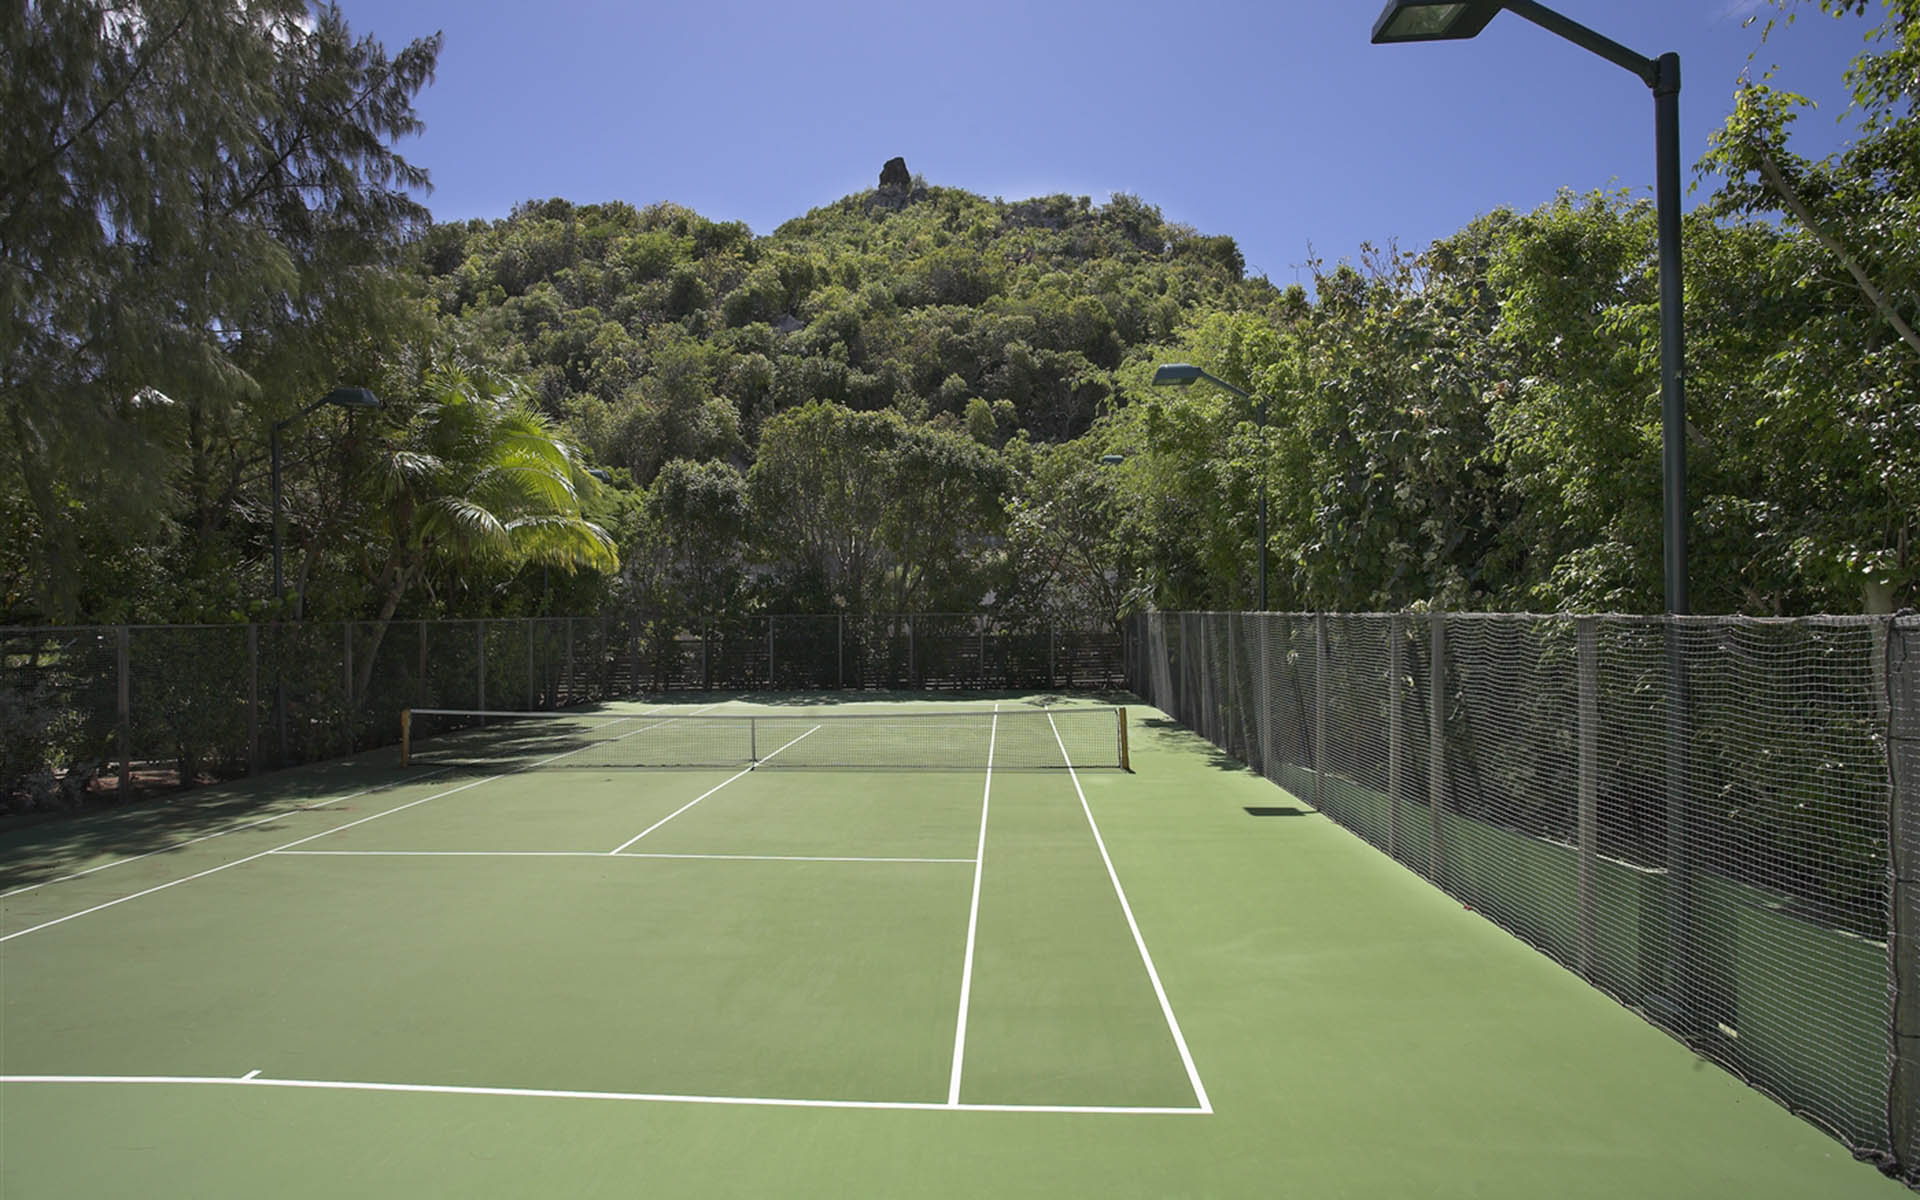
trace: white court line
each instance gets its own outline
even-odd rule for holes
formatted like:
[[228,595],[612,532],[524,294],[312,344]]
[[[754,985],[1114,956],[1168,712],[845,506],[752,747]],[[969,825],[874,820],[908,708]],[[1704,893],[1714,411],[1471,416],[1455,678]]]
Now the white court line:
[[57,878],[20,886],[0,893],[0,899],[35,889],[74,880],[103,870],[182,848],[280,819],[292,813],[321,809],[369,794],[407,785],[454,769],[449,766],[436,768],[408,779],[379,785],[356,792],[278,811],[265,817],[194,838],[168,844],[152,851],[115,860]]
[[[606,853],[610,856],[617,855],[672,820],[738,779],[752,772],[757,763],[742,770],[648,827],[618,847]],[[822,726],[816,725],[758,761],[764,762],[819,730]]]
[[150,1084],[201,1085],[530,1098],[596,1100],[741,1106],[866,1110],[957,1111],[1047,1114],[1196,1116],[1211,1114],[1211,1108],[993,1104],[758,1097],[388,1083],[245,1077],[62,1075],[0,1075],[0,1084]]
[[[799,862],[946,864],[973,864],[976,860],[969,858],[766,855],[703,853],[662,853],[636,852],[619,856],[631,859],[677,859]],[[546,857],[603,859],[612,855],[601,851],[420,851],[374,850],[335,851],[323,850],[287,850],[273,852],[285,856],[369,857],[492,857],[507,858]]]
[[1049,721],[1068,767],[1068,771],[1133,938],[1188,1076],[1200,1110],[1211,1114],[1212,1109],[1195,1063],[1156,969],[1082,787],[1053,717],[1049,714]]
[[0,937],[1,943],[140,898],[262,858],[283,852],[312,841],[424,803],[460,792],[579,753],[589,747],[580,747],[531,763],[523,764],[501,774],[488,776],[337,826],[309,836],[190,875],[33,926]]
[[999,705],[996,701],[994,718],[990,730],[989,749],[973,880],[962,978],[950,1075],[947,1106],[958,1107],[970,1000],[970,988],[975,952],[992,779],[992,767],[997,731],[997,714]]

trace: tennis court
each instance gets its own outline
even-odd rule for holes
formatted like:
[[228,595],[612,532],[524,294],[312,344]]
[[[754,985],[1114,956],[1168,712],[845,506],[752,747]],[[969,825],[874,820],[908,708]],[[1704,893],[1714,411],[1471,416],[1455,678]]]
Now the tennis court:
[[441,717],[445,731],[390,750],[190,795],[177,805],[13,831],[0,845],[0,1191],[9,1196],[310,1194],[693,1195],[1893,1195],[1902,1190],[1839,1146],[1148,708],[1006,697],[903,704],[713,703],[609,706],[587,719]]

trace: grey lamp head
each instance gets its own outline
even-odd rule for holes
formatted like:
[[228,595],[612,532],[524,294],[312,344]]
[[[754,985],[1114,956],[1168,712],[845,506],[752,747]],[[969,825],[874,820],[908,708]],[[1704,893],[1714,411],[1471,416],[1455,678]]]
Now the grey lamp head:
[[338,387],[329,392],[322,400],[325,404],[352,409],[377,409],[381,407],[381,402],[372,390],[362,387]]
[[1156,368],[1152,381],[1153,386],[1188,386],[1198,381],[1205,376],[1205,371],[1190,364],[1178,363],[1162,365]]
[[612,476],[607,470],[597,468],[587,468],[586,473],[593,478],[603,484],[612,484]]
[[1101,464],[1108,466],[1113,466],[1121,464],[1125,461],[1125,456],[1117,453],[1109,453],[1101,456],[1100,460]]
[[1374,25],[1371,40],[1373,44],[1467,39],[1476,36],[1502,7],[1500,0],[1390,0]]

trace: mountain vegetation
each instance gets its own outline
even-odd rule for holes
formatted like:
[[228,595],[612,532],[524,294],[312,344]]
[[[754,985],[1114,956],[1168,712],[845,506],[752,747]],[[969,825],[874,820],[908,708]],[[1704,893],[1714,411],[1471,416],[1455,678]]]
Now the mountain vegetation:
[[[691,626],[739,613],[989,609],[1009,621],[1109,621],[1136,609],[1252,607],[1263,494],[1272,608],[1660,609],[1661,484],[1655,231],[1650,205],[1627,194],[1566,194],[1530,212],[1495,211],[1425,248],[1368,250],[1357,262],[1304,264],[1310,287],[1248,278],[1235,240],[1177,225],[1140,196],[989,198],[912,177],[825,204],[763,235],[674,205],[530,200],[499,219],[434,224],[408,194],[425,176],[395,152],[440,51],[431,39],[393,53],[294,0],[152,0],[137,12],[62,0],[0,17],[15,57],[0,98],[23,132],[0,149],[0,418],[0,624],[528,614],[631,605]],[[1879,24],[1849,76],[1861,125],[1846,151],[1818,162],[1794,153],[1795,97],[1750,80],[1701,169],[1710,194],[1685,225],[1694,605],[1700,612],[1879,612],[1920,602],[1920,0],[1782,0],[1778,8]],[[1190,361],[1247,392],[1150,386],[1157,363]],[[265,459],[279,438],[286,595],[271,586],[275,501]],[[381,409],[304,408],[340,383],[372,388]],[[221,63],[221,95],[183,85]]]

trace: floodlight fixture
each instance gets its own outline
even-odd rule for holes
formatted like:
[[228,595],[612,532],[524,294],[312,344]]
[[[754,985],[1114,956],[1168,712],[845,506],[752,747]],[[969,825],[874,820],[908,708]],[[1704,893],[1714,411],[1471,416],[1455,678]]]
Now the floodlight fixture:
[[[1237,397],[1254,405],[1256,427],[1260,430],[1260,444],[1264,452],[1266,399],[1247,392],[1192,364],[1176,363],[1157,366],[1152,380],[1153,386],[1186,387],[1203,380]],[[1258,610],[1264,612],[1268,607],[1267,566],[1267,534],[1268,506],[1264,458],[1259,465],[1257,538],[1258,548],[1257,590]]]
[[1496,0],[1391,0],[1374,26],[1371,40],[1375,44],[1465,39],[1475,37],[1502,7]]
[[373,391],[364,387],[344,386],[335,388],[294,415],[273,423],[270,429],[270,466],[272,498],[273,584],[275,604],[284,599],[280,432],[322,406],[334,406],[351,410],[381,408],[381,402]]

